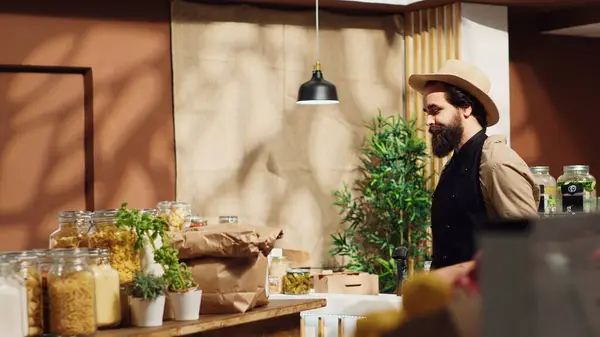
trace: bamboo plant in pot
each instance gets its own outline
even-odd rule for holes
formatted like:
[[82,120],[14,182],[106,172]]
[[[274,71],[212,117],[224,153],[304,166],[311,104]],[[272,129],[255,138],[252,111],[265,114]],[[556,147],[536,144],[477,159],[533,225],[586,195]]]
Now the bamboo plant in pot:
[[[153,254],[154,262],[160,265],[162,269],[162,275],[170,304],[174,315],[174,319],[178,321],[197,320],[199,315],[202,291],[199,289],[186,265],[180,262],[178,256],[178,251],[171,247],[171,241],[169,236],[166,231],[168,225],[165,220],[161,218],[148,213],[140,213],[137,209],[127,210],[127,203],[123,203],[118,215],[121,223],[127,224],[136,231],[137,239],[135,245],[137,249],[142,249],[142,246],[150,244]],[[155,242],[161,242],[161,246],[157,246]]]
[[139,327],[154,327],[161,326],[163,322],[163,315],[165,306],[164,281],[162,277],[151,274],[136,273],[133,283],[129,285],[127,293],[130,297],[132,321],[133,325]]
[[342,230],[332,235],[333,245],[330,255],[345,257],[347,269],[379,275],[380,292],[394,293],[398,284],[398,272],[396,262],[393,257],[395,248],[403,246],[408,248],[408,260],[407,273],[409,277],[416,271],[422,269],[430,254],[428,245],[430,224],[431,190],[428,185],[430,176],[427,171],[428,160],[427,145],[415,119],[407,119],[394,115],[386,117],[380,113],[367,127],[370,132],[360,151],[360,161],[357,178],[351,186],[344,184],[343,188],[334,192],[335,200],[334,205],[338,207],[341,217]]

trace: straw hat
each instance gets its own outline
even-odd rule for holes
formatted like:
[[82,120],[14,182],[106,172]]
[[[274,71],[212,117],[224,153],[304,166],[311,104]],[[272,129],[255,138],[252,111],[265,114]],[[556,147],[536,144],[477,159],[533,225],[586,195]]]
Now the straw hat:
[[486,112],[488,126],[495,125],[499,120],[499,112],[497,106],[489,95],[490,83],[489,77],[474,65],[464,61],[453,59],[446,61],[442,67],[437,72],[428,74],[414,74],[409,77],[408,82],[412,88],[420,93],[423,93],[427,82],[432,81],[437,81],[447,83],[466,91],[478,100],[483,106]]

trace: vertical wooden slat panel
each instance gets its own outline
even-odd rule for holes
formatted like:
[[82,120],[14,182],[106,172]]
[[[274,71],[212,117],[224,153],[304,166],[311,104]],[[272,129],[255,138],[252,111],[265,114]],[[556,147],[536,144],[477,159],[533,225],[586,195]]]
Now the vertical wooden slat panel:
[[[411,74],[433,72],[440,68],[447,59],[458,59],[460,55],[460,2],[440,7],[407,13],[404,18],[405,52],[405,74],[408,79]],[[406,81],[405,112],[405,117],[416,118],[421,128],[426,129],[426,116],[423,112],[422,98],[420,94],[413,90]],[[429,187],[434,188],[437,184],[440,173],[449,157],[443,158],[432,157],[430,162],[426,166],[427,173],[432,175]],[[428,132],[421,133],[427,142],[429,152],[431,155],[431,140]],[[412,275],[415,261],[409,261],[409,275]]]

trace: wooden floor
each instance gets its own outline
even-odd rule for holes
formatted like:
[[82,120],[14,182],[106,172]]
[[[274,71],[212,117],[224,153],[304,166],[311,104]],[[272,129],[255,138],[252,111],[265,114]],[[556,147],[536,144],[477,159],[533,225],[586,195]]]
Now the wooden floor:
[[242,314],[206,315],[201,315],[199,320],[187,322],[164,322],[164,326],[153,328],[129,328],[99,331],[95,336],[100,337],[123,337],[127,336],[138,337],[159,337],[192,335],[206,337],[220,336],[227,337],[253,337],[257,336],[266,337],[277,337],[300,336],[300,312],[320,308],[326,306],[326,299],[296,299],[292,300],[273,300],[267,305]]

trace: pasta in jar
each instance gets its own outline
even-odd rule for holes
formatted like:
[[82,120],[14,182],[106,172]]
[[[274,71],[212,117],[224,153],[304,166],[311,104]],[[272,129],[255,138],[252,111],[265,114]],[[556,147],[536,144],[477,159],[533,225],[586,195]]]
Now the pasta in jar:
[[59,213],[58,225],[59,223],[59,228],[50,235],[50,249],[71,248],[87,248],[89,245],[89,239],[88,235],[90,230],[91,220],[91,212],[85,211],[63,211]]
[[66,254],[55,259],[47,278],[49,302],[49,314],[50,331],[51,335],[68,336],[86,336],[94,334],[97,328],[96,316],[94,276],[87,264],[86,257],[75,252],[71,254]]
[[26,289],[26,299],[28,327],[27,336],[40,336],[43,334],[42,313],[42,289],[41,276],[38,267],[38,257],[36,253],[31,251],[26,251],[22,252],[15,252],[5,253],[2,255],[3,259],[13,262],[17,265],[20,276],[23,278]]
[[117,210],[96,211],[93,216],[93,221],[95,228],[95,232],[90,235],[90,248],[102,248],[109,249],[110,253],[110,264],[119,274],[119,279],[121,284],[129,283],[133,281],[133,276],[140,268],[140,258],[139,253],[134,247],[137,237],[136,233],[132,230],[117,228],[116,219]]

